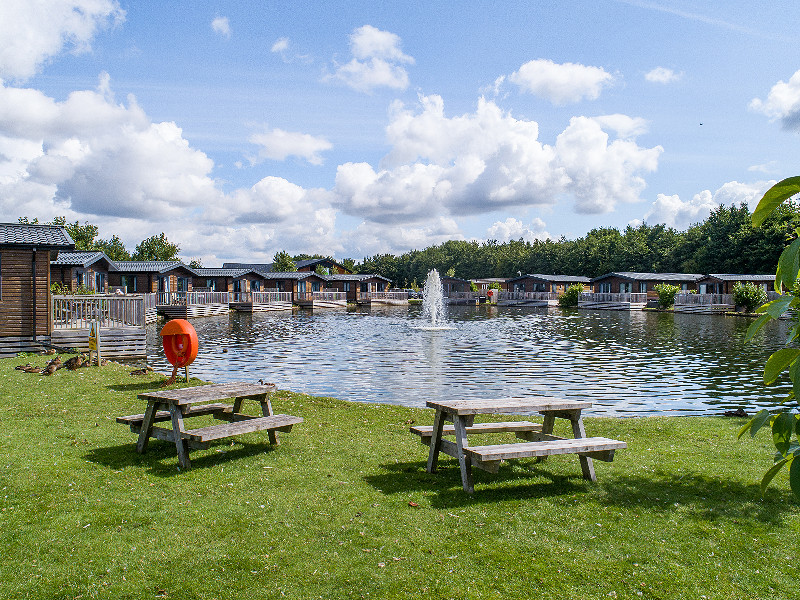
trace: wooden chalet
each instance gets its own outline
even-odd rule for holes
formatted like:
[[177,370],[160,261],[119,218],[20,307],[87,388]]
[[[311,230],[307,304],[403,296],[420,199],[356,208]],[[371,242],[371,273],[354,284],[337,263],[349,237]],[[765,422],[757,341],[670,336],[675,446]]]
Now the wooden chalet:
[[583,286],[585,292],[592,291],[590,278],[582,276],[535,274],[528,274],[514,278],[508,279],[508,291],[513,292],[544,292],[556,294],[563,294],[571,286],[577,284]]
[[[330,259],[326,258],[324,259],[312,259],[296,261],[295,264],[298,272],[314,272],[320,266],[328,270],[328,274],[352,274],[351,270],[337,262]],[[230,268],[251,269],[266,273],[274,271],[273,267],[273,263],[247,263],[225,262],[222,268]],[[336,273],[332,273],[335,268]]]
[[51,313],[52,309],[50,289],[50,262],[57,259],[59,251],[74,251],[74,242],[63,227],[49,225],[0,223],[0,357],[14,356],[17,352],[41,350],[41,342],[49,344],[53,328]]
[[101,251],[81,251],[79,252],[60,252],[57,258],[50,263],[50,273],[51,283],[57,283],[71,292],[75,292],[80,288],[99,294],[108,293],[109,283],[109,273],[116,269],[115,263]]
[[197,290],[238,293],[244,293],[265,291],[271,287],[271,283],[259,270],[251,269],[216,268],[193,268],[194,274],[192,279],[193,289]]
[[154,292],[162,294],[191,291],[194,274],[194,270],[186,265],[179,261],[115,261],[115,270],[109,272],[109,284],[113,287],[123,287],[127,293],[150,293]]
[[486,296],[486,292],[494,283],[500,286],[499,290],[508,291],[509,287],[509,278],[479,278],[470,280],[470,282],[475,284],[480,292],[482,292],[482,296]]
[[738,283],[751,283],[769,292],[775,292],[774,284],[775,278],[775,274],[765,275],[741,274],[710,274],[703,277],[697,281],[697,290],[699,294],[732,294],[734,286]]
[[661,273],[619,272],[612,272],[590,280],[594,293],[644,293],[655,297],[657,294],[654,289],[654,285],[663,284],[676,285],[683,291],[697,290],[697,283],[703,276],[699,274]]
[[402,300],[408,301],[407,293],[392,293],[388,292],[391,282],[388,278],[375,274],[335,274],[326,276],[326,286],[329,291],[341,292],[345,294],[347,302],[364,304],[377,303],[402,303]]

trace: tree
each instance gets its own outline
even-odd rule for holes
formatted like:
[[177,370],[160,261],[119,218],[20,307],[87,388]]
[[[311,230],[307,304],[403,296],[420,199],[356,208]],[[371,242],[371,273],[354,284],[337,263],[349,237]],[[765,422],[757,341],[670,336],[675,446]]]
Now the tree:
[[679,286],[663,283],[655,285],[653,289],[657,292],[658,298],[659,308],[666,309],[674,305],[675,296],[680,290]]
[[297,267],[291,256],[285,251],[279,251],[274,255],[272,266],[272,270],[276,272],[293,272],[297,271]]
[[558,302],[561,307],[574,307],[578,306],[580,297],[584,290],[583,286],[579,284],[571,284],[563,294],[558,297]]
[[176,244],[170,243],[163,232],[157,236],[152,236],[142,241],[135,249],[132,259],[139,261],[169,261],[178,260],[178,255],[180,251],[180,247]]
[[[756,310],[762,314],[749,328],[746,337],[747,342],[768,322],[779,318],[791,309],[795,311],[795,325],[788,332],[785,347],[772,354],[766,362],[763,377],[765,385],[773,384],[786,370],[792,383],[792,389],[785,400],[797,402],[800,397],[800,348],[796,347],[800,334],[800,298],[797,275],[800,271],[800,226],[793,230],[793,238],[780,255],[776,272],[775,284],[776,290],[786,290],[779,298],[763,305]],[[784,467],[788,467],[790,487],[795,496],[800,500],[800,418],[800,414],[785,409],[772,415],[767,409],[762,409],[739,430],[739,438],[749,431],[752,438],[766,423],[770,425],[774,445],[777,452],[774,456],[772,466],[761,479],[762,494],[776,474]],[[792,177],[779,182],[767,191],[752,215],[752,222],[755,227],[760,226],[783,202],[800,193],[800,177]]]
[[734,302],[736,306],[744,306],[747,313],[751,313],[759,306],[763,304],[767,301],[767,293],[763,288],[750,282],[737,282],[732,291]]
[[329,270],[321,264],[318,264],[315,269],[315,273],[322,276],[326,276],[329,275]]
[[131,260],[131,256],[120,239],[117,235],[113,235],[110,240],[97,240],[94,245],[94,249],[104,252],[111,260],[118,261],[124,261]]
[[189,267],[194,268],[202,268],[201,259],[199,258],[192,258],[188,264]]

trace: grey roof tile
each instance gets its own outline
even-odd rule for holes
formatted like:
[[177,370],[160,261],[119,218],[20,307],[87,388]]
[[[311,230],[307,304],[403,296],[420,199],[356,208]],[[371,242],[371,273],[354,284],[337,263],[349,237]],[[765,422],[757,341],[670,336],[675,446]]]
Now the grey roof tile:
[[0,245],[37,246],[70,249],[74,248],[74,242],[64,227],[52,225],[28,224],[0,223]]

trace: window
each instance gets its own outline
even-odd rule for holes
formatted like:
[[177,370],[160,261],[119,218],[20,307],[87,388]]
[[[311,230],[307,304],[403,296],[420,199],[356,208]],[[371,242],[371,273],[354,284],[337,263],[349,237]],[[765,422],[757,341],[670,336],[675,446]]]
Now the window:
[[619,292],[622,293],[631,293],[632,291],[632,283],[630,282],[621,282],[619,285]]
[[233,281],[233,292],[236,293],[241,293],[242,289],[242,281],[239,279]]
[[312,292],[319,292],[320,290],[320,283],[318,282],[312,282]]
[[343,291],[346,292],[350,292],[350,282],[344,282],[343,285]]
[[158,292],[165,293],[170,292],[170,281],[168,276],[159,276],[157,282],[157,286]]
[[252,280],[251,283],[251,291],[256,292],[260,292],[261,290],[261,282],[257,280]]
[[647,291],[647,286],[646,282],[640,282],[639,287],[639,293],[646,293]]
[[188,290],[188,279],[184,277],[178,277],[177,280],[177,292],[187,292]]
[[209,278],[205,280],[205,286],[208,290],[213,291],[215,291],[215,282],[216,280],[212,278]]
[[120,285],[124,288],[126,292],[136,292],[136,277],[129,275],[122,275],[120,279]]
[[599,293],[611,293],[611,283],[609,282],[607,283],[600,283],[598,286]]
[[101,293],[105,292],[105,275],[101,273],[95,273],[95,290]]
[[377,285],[377,290],[378,292],[382,292],[385,291],[385,283],[383,282],[379,282]]
[[298,289],[299,293],[305,293],[306,291],[306,281],[300,281],[298,285]]

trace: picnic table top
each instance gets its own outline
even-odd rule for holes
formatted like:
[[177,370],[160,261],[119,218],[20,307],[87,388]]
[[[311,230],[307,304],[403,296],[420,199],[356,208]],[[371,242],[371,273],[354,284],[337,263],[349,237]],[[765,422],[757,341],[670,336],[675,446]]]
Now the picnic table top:
[[221,400],[227,398],[248,398],[260,396],[273,392],[277,387],[273,384],[255,384],[247,382],[228,382],[185,388],[152,392],[145,392],[138,394],[138,398],[150,401],[155,400],[172,404],[182,405]]
[[581,410],[592,407],[592,403],[588,401],[574,401],[542,396],[531,396],[529,397],[514,397],[495,399],[483,399],[431,401],[426,402],[427,407],[436,409],[445,413],[459,415],[492,414],[513,414],[523,412],[540,412],[574,410]]

